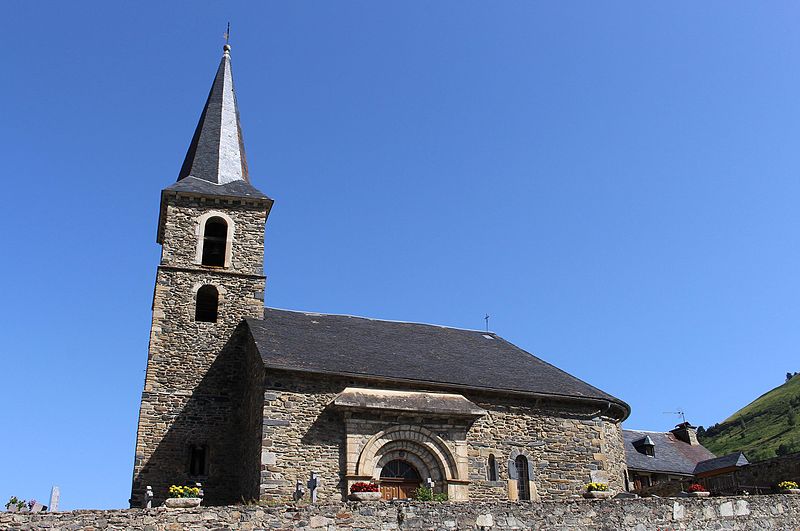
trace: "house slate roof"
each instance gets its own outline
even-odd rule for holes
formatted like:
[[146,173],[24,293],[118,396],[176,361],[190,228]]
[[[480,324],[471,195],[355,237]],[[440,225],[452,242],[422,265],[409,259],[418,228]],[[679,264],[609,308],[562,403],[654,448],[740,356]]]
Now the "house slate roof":
[[[716,456],[701,445],[691,445],[679,439],[672,432],[648,432],[622,429],[627,466],[631,469],[650,472],[669,473],[689,476],[693,474],[698,463],[707,460],[712,459]],[[637,446],[641,447],[641,442],[645,437],[649,437],[654,445],[654,456],[649,456],[637,451]]]
[[263,319],[246,319],[247,323],[256,346],[267,368],[370,377],[409,382],[430,383],[463,388],[521,393],[584,400],[595,403],[598,409],[610,409],[601,413],[624,419],[631,410],[626,403],[541,360],[493,333],[425,324],[389,321],[341,315],[334,315],[266,308]]
[[734,452],[727,455],[703,461],[697,464],[693,473],[698,474],[731,467],[741,467],[749,464],[749,461],[746,457],[743,452]]

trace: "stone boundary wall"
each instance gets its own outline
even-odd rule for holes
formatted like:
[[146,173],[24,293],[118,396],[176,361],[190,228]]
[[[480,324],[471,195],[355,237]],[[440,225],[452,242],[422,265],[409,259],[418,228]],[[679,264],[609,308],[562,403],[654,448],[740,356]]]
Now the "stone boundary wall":
[[788,480],[793,481],[800,482],[800,453],[794,453],[784,456],[780,456],[763,461],[756,462],[737,469],[734,473],[737,484],[743,486],[754,486],[773,487],[779,482]]
[[82,511],[42,514],[0,513],[0,530],[48,529],[52,531],[81,529],[162,531],[193,530],[337,530],[518,530],[525,529],[548,530],[629,530],[633,531],[666,530],[750,530],[755,529],[800,530],[800,496],[783,495],[741,497],[586,500],[578,499],[561,502],[532,503],[528,502],[466,502],[440,503],[396,502],[348,503],[314,506],[230,506],[189,509],[136,509],[101,511]]

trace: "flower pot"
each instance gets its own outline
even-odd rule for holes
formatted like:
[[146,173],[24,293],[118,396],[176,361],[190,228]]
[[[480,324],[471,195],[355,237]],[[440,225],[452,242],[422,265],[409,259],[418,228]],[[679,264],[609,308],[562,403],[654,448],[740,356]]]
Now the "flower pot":
[[381,499],[381,492],[354,492],[349,495],[348,499],[352,501],[362,501],[360,502],[369,501],[376,501]]
[[704,491],[698,491],[694,492],[689,492],[688,495],[690,497],[706,497],[710,496],[710,492]]
[[587,491],[582,495],[588,499],[610,499],[613,495],[613,491]]
[[782,488],[781,493],[786,494],[800,494],[800,489],[783,489]]
[[192,508],[200,506],[202,499],[200,498],[167,498],[164,503],[165,506],[169,508]]

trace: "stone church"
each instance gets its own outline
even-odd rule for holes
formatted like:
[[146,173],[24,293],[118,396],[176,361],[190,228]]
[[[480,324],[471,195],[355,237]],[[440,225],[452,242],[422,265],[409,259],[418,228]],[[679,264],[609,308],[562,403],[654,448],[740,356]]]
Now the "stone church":
[[202,483],[207,505],[255,501],[291,501],[298,483],[304,485],[313,472],[318,476],[317,501],[342,501],[354,482],[378,482],[384,499],[409,499],[420,485],[429,485],[452,500],[543,500],[574,496],[592,479],[605,479],[615,491],[624,490],[625,456],[620,424],[629,414],[629,405],[533,356],[494,333],[418,323],[265,308],[264,231],[273,201],[250,182],[231,70],[230,48],[227,44],[176,182],[162,190],[157,235],[162,252],[156,275],[146,375],[139,416],[130,505],[143,506],[147,487],[152,486],[156,505],[166,497],[169,485]]

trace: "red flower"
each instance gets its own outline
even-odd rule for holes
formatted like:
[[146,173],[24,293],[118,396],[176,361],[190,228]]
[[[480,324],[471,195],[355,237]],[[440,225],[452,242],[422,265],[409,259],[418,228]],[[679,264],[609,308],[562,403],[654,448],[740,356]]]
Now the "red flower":
[[704,486],[700,484],[693,484],[689,486],[688,491],[689,492],[706,492],[706,490]]
[[357,482],[352,485],[350,489],[350,493],[365,492],[379,492],[379,485],[374,483],[361,482]]

